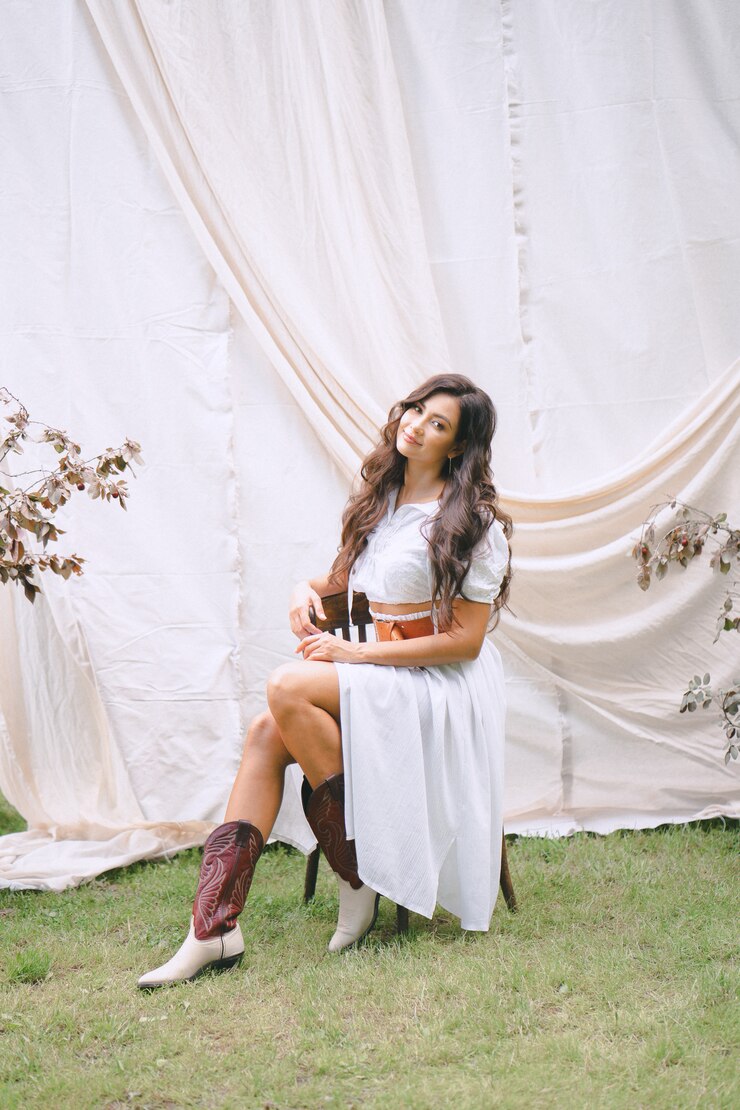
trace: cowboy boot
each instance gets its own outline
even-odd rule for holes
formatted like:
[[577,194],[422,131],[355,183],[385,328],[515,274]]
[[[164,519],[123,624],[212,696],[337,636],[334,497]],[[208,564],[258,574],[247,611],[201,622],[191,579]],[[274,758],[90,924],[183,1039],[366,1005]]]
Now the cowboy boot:
[[256,827],[245,821],[232,821],[215,828],[206,841],[188,935],[177,953],[164,965],[142,976],[138,981],[138,988],[148,989],[194,979],[208,969],[219,970],[234,967],[241,961],[244,945],[240,928],[236,920],[244,905],[251,883],[256,863],[264,847],[263,837]]
[[355,842],[347,839],[344,814],[344,774],[340,773],[326,779],[312,791],[308,780],[304,777],[302,788],[302,801],[307,820],[330,865],[336,874],[339,888],[339,912],[337,928],[328,945],[329,952],[337,952],[357,944],[365,938],[376,922],[380,895],[363,883],[358,874]]

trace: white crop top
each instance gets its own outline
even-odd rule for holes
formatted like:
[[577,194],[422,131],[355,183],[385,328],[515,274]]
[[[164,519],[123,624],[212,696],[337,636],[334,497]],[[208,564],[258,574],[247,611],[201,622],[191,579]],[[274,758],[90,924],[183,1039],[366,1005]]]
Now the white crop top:
[[[356,590],[365,593],[370,601],[382,604],[407,604],[429,602],[432,593],[431,570],[428,544],[424,536],[423,526],[438,507],[438,502],[405,504],[395,509],[399,489],[391,491],[385,515],[369,535],[367,544],[351,569],[348,585],[350,591]],[[500,521],[493,519],[487,533],[474,550],[469,571],[463,582],[461,592],[467,600],[492,603],[498,593],[510,558],[509,546]]]

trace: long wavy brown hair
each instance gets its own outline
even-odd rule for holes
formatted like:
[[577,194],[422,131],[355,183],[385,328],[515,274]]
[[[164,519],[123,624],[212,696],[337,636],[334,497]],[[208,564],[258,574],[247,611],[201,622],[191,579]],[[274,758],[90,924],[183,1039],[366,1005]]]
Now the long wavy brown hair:
[[[496,410],[488,394],[463,375],[445,374],[431,377],[391,408],[378,445],[369,453],[362,464],[360,487],[350,497],[343,513],[340,548],[330,571],[330,579],[336,582],[348,574],[366,544],[370,533],[385,513],[391,491],[403,484],[406,460],[395,446],[400,419],[407,409],[437,393],[449,394],[459,400],[460,416],[456,445],[465,444],[462,453],[446,461],[444,472],[445,484],[437,512],[429,518],[425,533],[429,545],[432,574],[432,603],[438,606],[439,628],[447,631],[453,624],[452,602],[461,592],[462,583],[470,567],[475,546],[487,533],[492,517],[500,522],[508,540],[513,532],[512,519],[499,507],[491,469],[491,442],[497,426]],[[511,577],[510,564],[493,605],[493,628],[498,622],[500,609],[507,606]]]

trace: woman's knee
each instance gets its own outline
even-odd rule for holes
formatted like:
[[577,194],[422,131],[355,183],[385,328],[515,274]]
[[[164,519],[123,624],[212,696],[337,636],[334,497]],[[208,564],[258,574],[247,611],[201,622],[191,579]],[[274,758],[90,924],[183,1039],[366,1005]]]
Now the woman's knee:
[[271,760],[282,759],[286,764],[291,762],[291,758],[285,747],[275,720],[270,712],[266,711],[253,717],[246,734],[243,752],[243,756],[263,756]]
[[286,663],[277,668],[270,676],[267,683],[267,696],[268,704],[272,713],[277,715],[283,712],[294,703],[302,698],[305,692],[305,678],[299,663]]

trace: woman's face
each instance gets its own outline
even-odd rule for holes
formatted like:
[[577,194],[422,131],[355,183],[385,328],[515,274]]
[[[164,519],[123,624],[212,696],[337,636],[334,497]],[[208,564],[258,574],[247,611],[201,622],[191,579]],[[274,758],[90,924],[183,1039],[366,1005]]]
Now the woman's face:
[[400,418],[396,441],[397,450],[407,459],[416,461],[425,466],[441,468],[449,456],[460,454],[463,447],[455,447],[460,416],[460,409],[458,399],[446,393],[436,393],[421,401],[413,403]]

